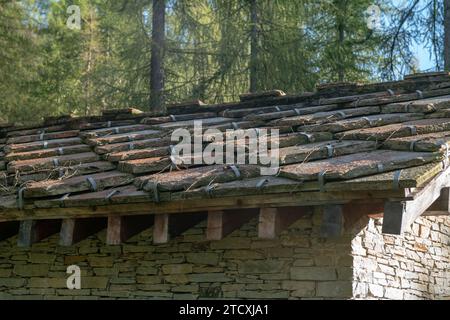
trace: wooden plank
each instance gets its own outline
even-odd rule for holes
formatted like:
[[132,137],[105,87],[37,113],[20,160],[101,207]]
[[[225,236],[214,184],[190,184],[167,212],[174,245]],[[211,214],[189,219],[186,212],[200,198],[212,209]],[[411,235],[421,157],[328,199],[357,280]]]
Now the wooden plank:
[[447,168],[444,172],[434,179],[422,189],[418,191],[413,201],[388,201],[385,203],[385,207],[383,223],[383,233],[400,235],[409,228],[411,224],[431,206],[441,195],[441,190],[450,186],[450,168]]
[[266,98],[279,97],[287,95],[282,91],[280,90],[270,90],[268,91],[261,92],[255,93],[247,93],[239,95],[240,100],[242,101],[246,101],[262,99]]
[[78,137],[74,137],[72,138],[62,139],[58,139],[46,141],[37,141],[28,143],[18,144],[9,144],[4,147],[5,152],[10,153],[14,152],[15,153],[27,152],[39,150],[43,150],[45,145],[48,148],[54,148],[65,147],[82,144],[82,140]]
[[62,246],[71,246],[102,230],[106,227],[106,219],[102,218],[94,218],[80,219],[70,218],[68,219],[63,219],[60,232],[60,240],[59,244]]
[[154,216],[153,238],[153,243],[156,244],[163,244],[168,242],[169,240],[169,215],[167,214],[158,214]]
[[140,124],[132,124],[134,125],[120,126],[112,127],[99,129],[91,131],[81,132],[80,135],[83,139],[89,139],[102,137],[111,135],[116,134],[121,134],[142,131],[144,131],[150,128],[148,126]]
[[128,133],[116,134],[102,137],[98,138],[90,138],[85,140],[86,143],[92,146],[96,146],[108,144],[114,144],[142,140],[147,140],[155,138],[161,137],[161,132],[156,130],[145,130],[147,131],[132,132]]
[[41,134],[25,136],[21,136],[8,138],[7,143],[10,144],[28,143],[29,142],[42,141],[56,139],[62,139],[76,137],[78,136],[79,132],[78,130],[71,130],[69,131],[53,132]]
[[30,247],[31,245],[59,232],[61,227],[61,220],[26,220],[20,222],[17,246],[22,247]]
[[339,237],[343,234],[344,230],[344,210],[342,205],[327,205],[323,207],[323,212],[322,223],[320,233],[321,237],[330,238]]
[[57,157],[63,155],[61,154],[67,155],[85,153],[90,151],[90,147],[86,145],[74,145],[72,146],[63,147],[57,148],[50,148],[39,150],[29,152],[9,153],[5,158],[7,161],[26,160],[42,158]]
[[206,236],[207,240],[220,240],[224,237],[231,233],[250,220],[258,215],[258,209],[251,209],[247,210],[208,211],[207,229],[206,232]]
[[149,215],[135,216],[124,216],[110,215],[108,218],[107,234],[106,241],[108,245],[118,245],[127,240],[133,236],[152,226],[154,222],[153,216]]
[[19,224],[21,224],[17,221],[11,221],[7,222],[0,222],[0,241],[2,241],[11,237],[17,234],[19,230]]
[[264,239],[273,239],[277,237],[281,232],[287,228],[292,224],[303,216],[312,212],[310,207],[297,207],[275,208],[265,207],[260,209],[259,213],[258,232],[258,237]]

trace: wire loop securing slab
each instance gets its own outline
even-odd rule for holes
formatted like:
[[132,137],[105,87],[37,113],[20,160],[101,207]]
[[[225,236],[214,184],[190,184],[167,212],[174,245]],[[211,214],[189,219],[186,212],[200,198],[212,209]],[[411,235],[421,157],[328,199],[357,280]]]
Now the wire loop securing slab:
[[110,122],[109,120],[107,123],[107,128],[110,128],[112,124],[111,120]]
[[384,165],[382,163],[378,163],[380,164],[377,164],[377,172],[379,173],[383,173],[384,171]]
[[257,189],[261,189],[270,181],[267,179],[263,179],[259,181],[256,186]]
[[87,181],[90,185],[90,190],[94,192],[95,192],[99,189],[98,188],[96,181],[91,177],[87,177],[86,179]]
[[364,117],[361,119],[367,122],[368,122],[369,126],[372,127],[374,126],[374,124],[372,120],[371,121],[368,117]]
[[417,135],[417,128],[414,126],[410,125],[406,127],[409,129],[410,129],[411,135]]
[[275,106],[275,108],[277,112],[281,112],[282,111],[279,106]]
[[294,110],[297,115],[301,115],[300,109],[296,108],[294,108]]
[[45,134],[45,130],[44,130],[40,133],[39,138],[39,140],[43,141],[44,139]]
[[388,89],[387,92],[388,92],[390,96],[395,96],[395,92],[391,89]]
[[24,207],[24,196],[23,194],[26,188],[27,187],[23,187],[18,190],[18,196],[17,201],[18,207],[21,211]]
[[57,149],[58,155],[62,156],[63,154],[64,156],[64,149],[60,147],[60,148]]
[[330,144],[326,146],[327,150],[327,154],[328,158],[332,158],[334,153],[334,146]]
[[120,130],[117,126],[115,129],[114,127],[114,132],[115,134],[119,134],[120,132]]
[[298,134],[305,137],[306,137],[307,141],[307,143],[311,143],[315,142],[315,139],[313,135],[308,133],[302,132]]
[[47,149],[48,147],[48,143],[49,142],[45,141],[43,143],[43,149]]
[[120,193],[120,191],[116,189],[114,190],[113,190],[106,195],[105,200],[109,200],[108,201],[115,195],[119,193]]
[[234,173],[236,177],[236,178],[240,178],[241,176],[241,174],[239,170],[235,165],[231,165],[230,167]]
[[134,143],[131,143],[127,146],[129,146],[129,150],[131,151],[135,149],[135,147]]
[[416,92],[421,100],[422,99],[424,98],[423,92],[421,90],[417,90]]
[[411,141],[409,148],[410,151],[413,152],[414,152],[417,141]]
[[60,165],[59,160],[56,158],[55,158],[52,160],[54,167],[59,167]]
[[235,122],[232,122],[232,125],[234,130],[238,130],[239,129],[239,125]]
[[403,170],[399,170],[395,172],[393,182],[393,186],[394,190],[398,190],[400,187],[400,179],[402,171]]
[[318,176],[319,189],[322,193],[324,191],[325,183],[325,177],[326,171],[323,171],[319,173]]
[[170,119],[174,122],[176,122],[177,121],[175,115],[169,115]]

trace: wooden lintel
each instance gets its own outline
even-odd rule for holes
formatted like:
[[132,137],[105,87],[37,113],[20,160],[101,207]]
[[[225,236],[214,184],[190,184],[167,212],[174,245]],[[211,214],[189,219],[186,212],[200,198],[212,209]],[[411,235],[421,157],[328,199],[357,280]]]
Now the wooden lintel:
[[60,246],[70,246],[81,241],[105,228],[106,228],[106,219],[102,218],[87,218],[83,219],[63,219],[60,232]]
[[2,241],[11,237],[17,234],[19,230],[19,222],[17,221],[12,221],[8,222],[1,222],[0,225],[0,241]]
[[382,233],[389,234],[399,235],[406,231],[413,223],[417,218],[423,214],[438,200],[441,195],[441,190],[450,186],[450,167],[434,179],[424,188],[418,191],[413,200],[409,201],[387,201],[385,204],[383,224]]
[[160,244],[167,243],[170,239],[182,234],[184,232],[197,224],[203,220],[207,218],[207,214],[202,212],[201,213],[179,214],[167,214],[155,215],[155,220],[153,234],[153,242],[156,244]]
[[118,245],[127,240],[133,236],[152,226],[154,222],[154,219],[152,215],[134,216],[118,216],[114,215],[108,217],[107,233],[106,241],[108,245]]
[[22,210],[16,209],[8,209],[0,210],[0,221],[55,219],[106,217],[110,215],[118,215],[122,216],[129,215],[164,214],[189,213],[207,211],[213,211],[256,208],[265,207],[283,207],[306,206],[333,204],[344,204],[354,200],[369,201],[376,199],[404,199],[404,189],[403,192],[389,191],[378,192],[374,191],[330,192],[295,192],[287,194],[268,194],[247,196],[215,198],[207,199],[190,199],[173,201],[169,201],[157,203],[153,202],[145,202],[91,206],[70,207],[70,209],[57,206],[50,208],[26,208]]
[[273,239],[277,237],[280,233],[291,225],[303,216],[312,212],[312,207],[287,207],[285,208],[261,208],[259,213],[258,230],[258,237],[264,239]]
[[344,231],[344,209],[343,205],[327,205],[323,206],[323,210],[322,223],[320,233],[321,237],[330,238],[334,237],[338,237],[342,235]]
[[240,210],[214,211],[209,211],[208,214],[207,226],[206,235],[207,240],[220,240],[224,237],[231,233],[250,220],[258,215],[259,211],[258,209],[244,209]]
[[59,232],[61,227],[61,220],[26,220],[20,222],[19,232],[18,237],[18,241],[17,243],[19,247],[28,247],[35,243],[40,241],[50,236]]

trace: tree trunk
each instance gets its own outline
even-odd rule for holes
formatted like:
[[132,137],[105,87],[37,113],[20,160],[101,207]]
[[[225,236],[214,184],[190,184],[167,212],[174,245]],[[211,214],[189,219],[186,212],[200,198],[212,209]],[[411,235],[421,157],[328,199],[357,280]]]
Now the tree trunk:
[[445,69],[446,71],[450,71],[450,0],[444,0],[444,55]]
[[250,0],[250,11],[251,31],[250,35],[251,39],[250,58],[250,85],[249,92],[253,93],[258,91],[258,85],[257,83],[258,79],[257,75],[258,61],[259,50],[258,46],[259,28],[259,21],[257,4],[257,0]]
[[343,54],[345,37],[345,26],[344,15],[346,8],[346,3],[342,0],[338,0],[338,11],[336,14],[337,37],[338,45],[338,56],[339,58],[337,62],[338,80],[340,82],[344,82],[345,78],[345,63]]
[[164,53],[165,31],[165,0],[153,0],[152,30],[151,62],[150,87],[150,110],[160,111],[163,109],[164,101],[163,91],[164,89],[164,78],[163,65]]

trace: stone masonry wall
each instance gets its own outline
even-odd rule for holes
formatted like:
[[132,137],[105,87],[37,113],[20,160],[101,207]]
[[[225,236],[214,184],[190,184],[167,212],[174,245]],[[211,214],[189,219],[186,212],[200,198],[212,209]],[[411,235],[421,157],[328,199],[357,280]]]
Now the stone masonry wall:
[[352,249],[354,257],[354,278],[353,289],[355,298],[368,299],[450,299],[450,218],[436,217],[418,218],[409,232],[402,236],[381,235],[382,219],[375,220],[371,219],[366,227],[356,235],[352,242]]
[[[351,239],[350,235],[335,239],[323,239],[318,236],[321,223],[321,214],[318,210],[312,215],[302,218],[275,240],[261,240],[257,238],[256,219],[250,222],[221,241],[205,241],[205,221],[164,245],[153,245],[152,240],[152,229],[147,230],[119,246],[105,246],[105,230],[71,247],[58,247],[58,235],[53,236],[26,249],[16,247],[16,237],[0,243],[0,299],[90,299],[113,298],[160,298],[175,299],[230,298],[249,299],[269,298],[273,299],[332,298],[348,299],[352,297],[352,274]],[[66,267],[75,264],[82,269],[81,290],[70,290],[66,288]]]

